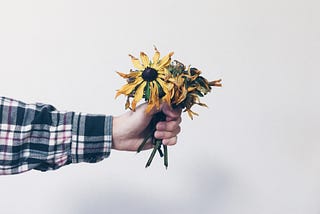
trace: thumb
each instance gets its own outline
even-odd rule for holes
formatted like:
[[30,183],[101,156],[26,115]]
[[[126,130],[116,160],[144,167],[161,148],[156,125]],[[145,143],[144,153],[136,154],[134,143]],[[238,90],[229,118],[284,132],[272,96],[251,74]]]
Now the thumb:
[[163,102],[160,104],[160,108],[156,108],[155,105],[150,112],[146,114],[152,115],[151,116],[160,112],[164,113],[167,119],[165,120],[174,120],[180,117],[181,115],[182,109],[180,108],[171,108],[173,107],[169,104],[165,102]]

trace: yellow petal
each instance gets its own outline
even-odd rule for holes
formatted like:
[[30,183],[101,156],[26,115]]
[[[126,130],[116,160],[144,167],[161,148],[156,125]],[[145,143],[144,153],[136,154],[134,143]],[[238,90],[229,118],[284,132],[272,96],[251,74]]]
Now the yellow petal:
[[128,109],[130,106],[130,101],[128,96],[125,104],[125,109]]
[[168,89],[168,88],[167,84],[162,80],[163,79],[157,78],[157,80],[165,93],[165,95],[163,99],[170,105],[170,99],[171,95]]
[[190,109],[190,112],[188,109],[187,112],[190,118],[193,120],[193,116]]
[[191,96],[194,103],[199,103],[200,101],[200,99],[198,95],[193,93],[191,93],[190,96]]
[[218,79],[220,80],[217,80],[209,82],[209,85],[212,86],[220,87],[223,85],[221,83],[222,79]]
[[145,111],[147,113],[148,113],[156,106],[152,103],[148,103],[147,107]]
[[161,108],[160,107],[160,103],[159,98],[158,86],[157,83],[153,82],[152,81],[152,85],[153,85],[151,89],[151,99],[149,101],[155,105],[156,105],[157,109]]
[[119,74],[117,75],[119,75],[124,78],[133,78],[138,76],[141,72],[131,72],[128,74],[123,73],[119,72],[115,72]]
[[167,87],[169,92],[173,90],[174,88],[174,84],[170,82],[171,83],[167,83]]
[[158,51],[156,47],[154,47],[155,49],[155,53],[153,57],[153,64],[157,64],[159,60],[160,56],[160,52]]
[[167,83],[168,89],[170,96],[170,100],[174,97],[175,91],[175,86],[172,82],[168,82],[170,83]]
[[157,80],[160,85],[163,89],[165,91],[167,91],[167,86],[165,82],[160,78],[155,79]]
[[128,95],[134,90],[135,86],[126,84],[127,85],[122,86],[117,92],[115,97],[116,99],[119,95],[123,94],[124,95]]
[[137,104],[142,98],[144,93],[144,89],[147,83],[146,81],[142,82],[141,84],[136,91],[134,96],[134,100]]
[[198,88],[195,87],[190,87],[186,90],[189,92],[193,91]]
[[183,75],[179,75],[181,76],[178,76],[178,78],[177,82],[179,86],[182,86],[184,84],[185,78],[183,78]]
[[155,90],[156,90],[154,86],[154,84],[152,81],[149,86],[150,86],[150,91],[151,93],[149,98],[147,107],[145,111],[147,113],[149,113],[155,106],[156,105],[154,101],[155,99],[154,100],[155,94]]
[[138,87],[135,92],[134,97],[134,98],[131,104],[133,112],[134,110],[135,112],[136,106],[136,105],[142,98],[144,93],[144,89],[147,82],[145,81],[143,81]]
[[175,53],[174,52],[170,52],[170,53],[161,59],[158,64],[158,68],[165,67],[166,67],[170,64],[171,60],[171,56]]
[[144,67],[144,68],[148,67],[150,62],[148,57],[144,52],[140,52],[140,56],[142,63]]
[[201,102],[197,103],[199,105],[203,107],[207,107],[208,109],[208,106],[204,103],[199,103]]
[[166,75],[158,73],[158,78],[165,79],[166,77]]
[[177,104],[179,104],[185,100],[187,95],[187,91],[185,87],[181,87],[183,88],[180,90],[182,90],[180,96],[176,101]]
[[191,119],[193,120],[193,115],[198,116],[198,114],[194,112],[190,109],[186,109],[185,112],[186,110],[188,114]]
[[140,60],[135,57],[129,54],[130,58],[131,56],[131,60],[132,62],[134,67],[139,70],[144,70],[145,68],[142,64],[141,66]]
[[116,94],[116,99],[120,94],[129,95],[134,90],[136,86],[140,84],[143,80],[142,78],[137,78],[133,83],[127,84],[123,86],[122,87],[122,88],[118,90]]

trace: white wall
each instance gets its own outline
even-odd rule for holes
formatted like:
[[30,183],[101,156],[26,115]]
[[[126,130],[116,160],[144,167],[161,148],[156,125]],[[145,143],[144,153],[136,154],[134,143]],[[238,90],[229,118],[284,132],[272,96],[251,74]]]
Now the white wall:
[[124,99],[114,100],[115,91],[125,82],[115,74],[116,70],[125,72],[132,68],[127,53],[137,54],[142,50],[152,55],[154,44],[164,54],[171,50],[175,51],[174,58],[200,68],[208,79],[223,78],[224,87],[216,90],[202,101],[210,105],[209,109],[196,108],[200,116],[191,122],[185,114],[178,145],[170,148],[170,165],[167,171],[163,168],[160,159],[155,160],[150,169],[144,169],[144,164],[150,152],[138,154],[113,151],[110,158],[97,164],[81,164],[64,167],[56,171],[44,173],[33,171],[21,175],[0,177],[0,197],[1,213],[76,213],[168,213],[271,214],[320,214],[320,101],[319,88],[320,54],[320,28],[319,1],[275,0],[256,1],[252,0],[196,1],[187,0],[171,1],[123,0],[113,1],[65,0],[45,1],[41,0],[17,1],[0,0],[0,95],[31,102],[53,103],[58,109],[118,115],[123,112]]

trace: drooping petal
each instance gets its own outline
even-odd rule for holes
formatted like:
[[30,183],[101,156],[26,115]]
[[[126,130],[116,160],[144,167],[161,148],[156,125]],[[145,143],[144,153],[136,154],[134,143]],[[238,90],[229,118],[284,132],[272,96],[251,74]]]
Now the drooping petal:
[[195,112],[194,112],[190,109],[186,109],[185,112],[186,110],[188,114],[191,119],[193,120],[193,115],[197,116],[199,115]]
[[222,79],[218,79],[220,80],[216,80],[209,82],[209,85],[212,86],[220,87],[223,85],[221,83]]
[[125,104],[125,109],[128,109],[130,106],[130,101],[128,96]]
[[144,67],[144,68],[148,67],[150,62],[148,57],[144,52],[140,52],[140,56],[142,63]]
[[190,118],[193,120],[192,110],[191,112],[191,110],[187,110],[187,112]]
[[207,107],[208,109],[208,106],[204,103],[198,102],[200,103],[196,103],[199,105],[203,107]]
[[148,103],[147,107],[145,111],[147,113],[148,113],[156,106],[152,103]]
[[139,59],[129,54],[130,58],[131,56],[131,60],[132,62],[134,67],[139,70],[143,70],[146,68],[140,63]]
[[154,83],[152,82],[149,83],[150,91],[151,93],[150,94],[147,107],[145,111],[147,113],[148,113],[155,107],[154,96],[155,96],[154,93],[155,95]]
[[155,88],[154,86],[155,90],[155,104],[157,109],[159,110],[160,108],[160,104],[159,93],[159,89],[156,84],[155,82]]
[[160,86],[163,90],[165,94],[166,95],[162,98],[166,101],[165,102],[170,105],[170,99],[171,95],[169,91],[167,83],[164,82],[161,78],[157,78],[157,80]]
[[174,84],[170,82],[165,84],[167,84],[167,89],[168,91],[163,99],[170,105],[171,105],[171,99],[173,98],[174,92]]
[[193,93],[190,93],[190,96],[194,104],[195,103],[199,103],[200,101],[199,95],[198,97],[197,94]]
[[135,110],[136,106],[136,105],[142,98],[144,93],[144,89],[146,85],[147,82],[145,81],[143,81],[136,90],[134,97],[134,98],[131,105],[133,110]]
[[175,83],[169,82],[168,84],[168,88],[170,92],[170,100],[173,99],[172,104],[173,102],[174,104],[174,99],[172,98],[174,98],[176,90],[177,90],[174,84]]
[[170,98],[170,100],[173,96],[174,92],[174,84],[170,82],[168,84],[167,82],[167,87],[169,92]]
[[153,87],[151,93],[152,91],[151,96],[151,100],[150,98],[151,104],[152,102],[154,106],[155,104],[158,110],[160,107],[160,102],[159,95],[158,86],[156,82],[154,82],[156,81],[152,82]]
[[185,100],[187,95],[187,91],[185,87],[183,87],[185,86],[181,87],[181,93],[177,100],[176,99],[176,104],[179,104]]

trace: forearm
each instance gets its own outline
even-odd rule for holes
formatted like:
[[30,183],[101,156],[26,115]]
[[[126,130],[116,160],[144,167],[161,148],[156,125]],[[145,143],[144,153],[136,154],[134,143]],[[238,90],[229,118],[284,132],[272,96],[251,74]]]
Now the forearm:
[[109,156],[112,142],[112,117],[103,115],[94,115],[71,112],[65,112],[57,111],[53,106],[41,104],[28,104],[7,98],[0,97],[0,123],[1,127],[0,132],[0,174],[15,174],[34,169],[45,171],[51,169],[56,169],[71,163],[86,162],[97,162]]

